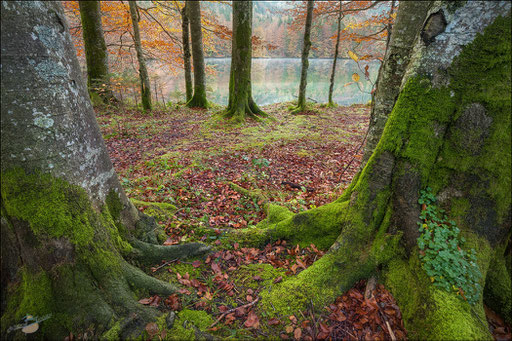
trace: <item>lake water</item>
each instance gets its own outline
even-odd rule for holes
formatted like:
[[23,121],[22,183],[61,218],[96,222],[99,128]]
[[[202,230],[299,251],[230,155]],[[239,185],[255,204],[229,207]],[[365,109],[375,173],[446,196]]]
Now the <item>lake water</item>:
[[[252,60],[252,84],[253,96],[257,104],[262,105],[295,100],[298,93],[300,78],[301,62],[299,58],[260,58]],[[378,61],[370,62],[360,62],[361,70],[353,60],[339,59],[337,63],[333,100],[337,103],[343,105],[349,105],[357,103],[367,103],[371,97],[372,82],[375,82],[380,64]],[[230,66],[231,58],[206,58],[206,67],[214,72],[207,72],[207,96],[209,100],[222,105],[227,105]],[[309,100],[326,103],[328,99],[329,82],[332,65],[332,59],[310,59],[309,63],[307,87],[306,94]],[[178,93],[184,93],[184,84],[183,75],[169,77],[161,76],[160,82],[164,84],[164,96],[175,101],[184,97]],[[354,83],[349,85],[344,85],[352,81],[352,74],[357,72],[360,76],[359,85]],[[369,67],[370,81],[365,79],[363,70],[367,63]]]

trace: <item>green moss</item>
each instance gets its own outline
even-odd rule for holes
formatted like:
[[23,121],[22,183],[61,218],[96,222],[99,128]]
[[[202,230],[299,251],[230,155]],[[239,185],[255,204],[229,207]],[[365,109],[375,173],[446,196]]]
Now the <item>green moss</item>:
[[378,265],[385,264],[391,260],[399,255],[403,255],[403,250],[400,244],[400,241],[402,236],[402,232],[395,234],[391,234],[387,233],[390,221],[392,210],[388,208],[387,212],[371,246],[370,255],[374,262],[376,266]]
[[502,252],[498,252],[491,262],[488,270],[484,292],[484,299],[485,303],[504,318],[507,323],[512,324],[512,286],[510,273],[507,269]]
[[152,202],[146,202],[134,199],[131,199],[132,203],[138,208],[145,207],[144,213],[147,215],[152,216],[158,221],[164,222],[171,218],[177,210],[177,209],[174,205],[166,203]]
[[114,325],[106,332],[101,336],[101,338],[102,340],[113,341],[120,339],[121,325],[120,321],[116,321]]
[[120,216],[123,209],[123,205],[120,200],[119,198],[119,194],[117,193],[113,190],[111,190],[108,194],[105,200],[105,202],[112,218],[116,223],[119,222]]
[[94,214],[90,205],[88,197],[84,190],[76,186],[71,185],[65,181],[46,174],[35,173],[27,175],[21,168],[2,172],[1,183],[2,198],[7,212],[10,216],[29,222],[31,229],[36,236],[46,235],[56,238],[66,237],[79,246],[85,246],[92,242],[94,235],[94,230],[91,224]]
[[444,339],[449,340],[490,339],[491,337],[486,327],[481,324],[478,319],[485,321],[485,316],[482,307],[477,308],[478,317],[475,316],[469,304],[453,294],[433,286],[422,269],[417,255],[412,255],[408,262],[400,259],[396,259],[390,262],[385,277],[385,282],[400,306],[405,326],[409,333],[409,339]]
[[[269,288],[273,283],[275,279],[281,276],[284,278],[286,277],[284,269],[280,269],[276,268],[269,264],[249,264],[240,267],[234,274],[233,272],[232,278],[235,284],[240,287],[255,289],[259,287],[264,287]],[[260,281],[256,281],[252,278],[255,276],[259,276],[261,279]]]
[[214,321],[212,317],[205,311],[198,311],[185,309],[179,312],[172,328],[167,334],[168,339],[173,340],[200,340],[207,339],[201,335],[200,331],[205,331]]
[[342,212],[347,207],[348,202],[339,203],[335,202],[323,206],[293,215],[286,209],[273,205],[269,205],[268,212],[268,218],[257,225],[258,228],[266,231],[266,236],[269,236],[272,240],[285,239],[294,244],[299,244],[302,248],[313,244],[322,249],[327,249],[336,239],[339,234],[341,228]]

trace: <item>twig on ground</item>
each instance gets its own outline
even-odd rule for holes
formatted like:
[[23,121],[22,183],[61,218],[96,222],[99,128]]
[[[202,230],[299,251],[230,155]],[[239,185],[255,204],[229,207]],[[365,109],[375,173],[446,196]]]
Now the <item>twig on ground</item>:
[[157,267],[151,269],[153,273],[154,272],[155,272],[164,267],[171,264],[172,263],[178,261],[178,259],[173,259],[173,260],[166,262],[162,264]]
[[249,303],[239,307],[233,308],[221,314],[221,315],[213,324],[209,326],[209,328],[213,328],[216,324],[220,322],[223,317],[224,317],[228,314],[233,312],[238,309],[243,308],[245,308],[254,305],[259,299],[259,297],[253,301]]

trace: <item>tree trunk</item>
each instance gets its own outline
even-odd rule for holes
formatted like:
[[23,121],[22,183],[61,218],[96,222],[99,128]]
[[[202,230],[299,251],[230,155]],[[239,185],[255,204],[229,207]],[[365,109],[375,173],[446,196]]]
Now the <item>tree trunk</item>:
[[397,99],[404,74],[408,65],[414,42],[425,21],[427,12],[431,5],[432,1],[403,1],[399,3],[399,9],[397,13],[396,21],[393,27],[391,36],[388,36],[388,42],[385,57],[378,74],[376,85],[376,89],[372,99],[372,107],[370,119],[368,135],[365,147],[361,168],[364,166],[372,154],[381,136],[388,117]]
[[342,6],[342,1],[339,1],[339,9],[337,25],[337,38],[336,42],[332,68],[330,80],[329,92],[328,97],[328,105],[332,107],[333,106],[335,105],[332,99],[336,69],[336,65],[339,51],[340,36],[341,28],[341,22],[343,17]]
[[185,5],[181,11],[182,23],[182,34],[183,52],[184,72],[186,95],[186,103],[192,98],[193,90],[192,85],[191,64],[190,59],[191,55],[190,50],[189,27],[189,19],[187,13],[187,1],[185,1]]
[[[327,304],[359,280],[376,274],[396,298],[410,339],[491,339],[483,308],[483,301],[510,321],[511,309],[510,249],[511,229],[511,43],[510,2],[471,1],[458,3],[435,2],[429,10],[421,32],[417,33],[411,58],[398,99],[388,119],[380,141],[365,166],[342,196],[331,204],[294,215],[283,208],[269,206],[267,220],[259,224],[259,228],[236,232],[251,244],[283,237],[304,246],[314,243],[323,247],[330,247],[327,253],[306,270],[262,293],[261,308],[272,314],[293,314],[311,302],[319,307]],[[440,218],[438,224],[423,217],[433,212]],[[432,189],[431,197],[420,196],[420,190]],[[476,250],[476,262],[471,261],[471,249]],[[427,239],[427,232],[435,235],[435,239]],[[440,277],[439,271],[447,271],[446,277]],[[430,268],[435,261],[437,269]]]
[[205,67],[202,34],[200,1],[191,1],[187,3],[188,17],[190,21],[191,40],[194,72],[194,93],[191,99],[187,102],[187,106],[191,107],[208,108],[208,103],[206,97],[205,72]]
[[233,3],[233,25],[232,56],[230,73],[229,94],[228,106],[226,110],[225,116],[235,121],[240,122],[244,120],[247,116],[256,117],[267,115],[257,106],[252,97],[251,75],[252,53],[252,1],[237,1]]
[[111,89],[108,64],[108,54],[103,32],[101,20],[100,1],[79,2],[79,3],[86,59],[88,80],[87,82],[91,97],[98,96],[105,103],[110,103],[116,101]]
[[99,130],[60,2],[3,2],[1,14],[1,264],[1,339],[22,338],[22,331],[9,329],[28,314],[38,317],[51,314],[50,318],[41,323],[38,337],[42,339],[62,339],[71,332],[76,335],[92,326],[96,338],[109,329],[108,337],[133,338],[140,336],[145,324],[159,316],[159,311],[138,304],[134,289],[165,295],[174,292],[174,287],[147,275],[126,261],[125,256],[146,263],[204,252],[204,245],[192,244],[171,248],[150,244],[156,242],[154,219],[139,214],[124,193],[113,168]]
[[152,110],[151,90],[149,76],[146,66],[145,58],[143,53],[138,22],[139,22],[139,16],[136,1],[128,1],[130,10],[130,14],[134,33],[134,42],[138,61],[139,65],[139,72],[141,91],[141,99],[144,110]]
[[307,12],[305,26],[304,40],[302,53],[301,58],[302,63],[300,83],[299,90],[297,106],[291,113],[298,113],[304,111],[306,104],[306,96],[307,74],[308,69],[309,65],[308,59],[309,53],[311,46],[311,29],[313,16],[314,2],[313,0],[307,0]]

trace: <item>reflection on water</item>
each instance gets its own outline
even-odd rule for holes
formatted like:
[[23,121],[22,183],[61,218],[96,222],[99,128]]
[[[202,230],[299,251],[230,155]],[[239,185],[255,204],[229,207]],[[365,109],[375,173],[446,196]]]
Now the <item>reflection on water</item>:
[[[298,93],[300,77],[301,60],[297,58],[268,58],[263,59],[252,59],[252,75],[253,97],[258,105],[263,105],[294,100]],[[356,103],[367,103],[370,99],[371,83],[366,80],[363,73],[354,61],[340,59],[337,63],[337,71],[333,96],[335,102],[342,105],[348,105]],[[208,74],[207,79],[208,99],[222,105],[227,105],[230,66],[231,62],[230,58],[211,58],[206,60],[207,66],[215,70],[215,74]],[[332,64],[332,60],[326,59],[310,59],[309,63],[307,87],[306,93],[308,98],[323,103],[327,102],[328,97],[329,81]],[[165,85],[164,92],[169,99],[177,91],[184,92],[184,86],[183,75],[176,77],[161,77]],[[369,66],[370,77],[373,83],[377,76],[379,62],[371,62]],[[354,72],[360,73],[360,88],[355,84],[343,86],[352,81],[351,77]],[[366,64],[360,63],[363,69]]]

